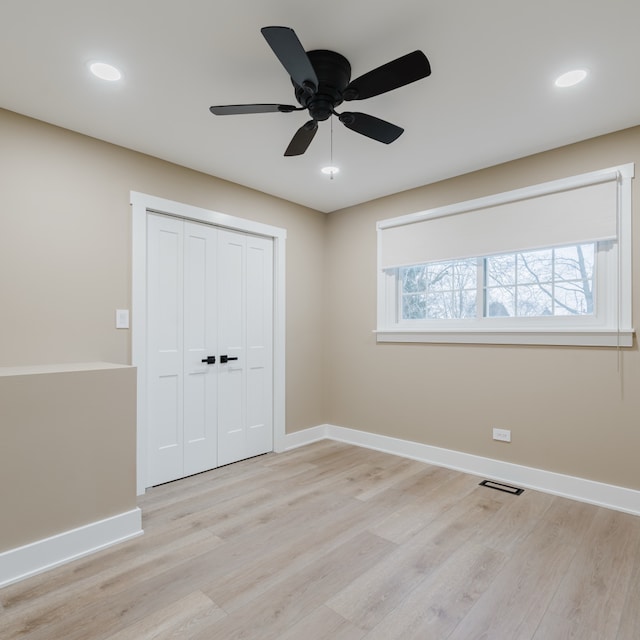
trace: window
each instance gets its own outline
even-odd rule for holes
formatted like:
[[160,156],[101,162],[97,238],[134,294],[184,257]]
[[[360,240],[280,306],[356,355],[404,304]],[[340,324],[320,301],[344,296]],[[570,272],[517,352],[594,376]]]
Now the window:
[[452,319],[482,317],[515,317],[580,316],[593,315],[595,295],[594,286],[596,243],[502,254],[479,258],[422,264],[398,269],[399,317],[404,321],[431,319]]
[[632,345],[630,231],[631,220],[630,181],[633,176],[633,164],[619,167],[378,223],[378,341],[460,342],[626,346]]

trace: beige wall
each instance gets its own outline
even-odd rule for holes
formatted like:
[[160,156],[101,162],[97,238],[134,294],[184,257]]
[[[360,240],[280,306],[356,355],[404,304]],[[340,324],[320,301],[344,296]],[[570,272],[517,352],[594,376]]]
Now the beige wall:
[[92,361],[130,362],[130,331],[114,329],[116,308],[131,308],[131,213],[128,194],[133,190],[285,228],[287,232],[286,255],[287,431],[295,430],[323,423],[321,367],[314,366],[322,356],[321,292],[324,280],[324,241],[326,218],[324,214],[215,178],[0,109],[0,284],[2,315],[0,337],[0,366]]
[[108,368],[98,364],[81,371],[22,373],[16,376],[0,368],[0,402],[2,422],[0,433],[0,503],[1,507],[0,552],[135,509],[136,371],[131,367]]
[[[640,356],[637,345],[618,354],[615,349],[460,345],[377,344],[372,333],[376,323],[376,221],[628,162],[636,162],[636,171],[640,170],[640,131],[638,127],[438,183],[330,214],[327,233],[327,274],[325,379],[327,387],[326,421],[330,423],[640,490]],[[634,187],[634,254],[633,317],[636,324],[640,315],[640,196],[636,177]],[[491,438],[491,427],[512,429],[512,444],[494,442]]]

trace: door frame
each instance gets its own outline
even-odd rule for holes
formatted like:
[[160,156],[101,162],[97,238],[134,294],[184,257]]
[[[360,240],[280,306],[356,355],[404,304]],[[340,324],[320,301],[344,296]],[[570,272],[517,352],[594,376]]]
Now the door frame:
[[147,485],[147,353],[146,333],[147,319],[147,218],[149,213],[158,213],[223,228],[271,238],[274,252],[273,295],[273,441],[274,452],[284,450],[285,428],[285,273],[286,229],[281,228],[138,192],[130,191],[130,202],[132,209],[132,311],[131,334],[132,365],[137,368],[137,495],[144,495]]

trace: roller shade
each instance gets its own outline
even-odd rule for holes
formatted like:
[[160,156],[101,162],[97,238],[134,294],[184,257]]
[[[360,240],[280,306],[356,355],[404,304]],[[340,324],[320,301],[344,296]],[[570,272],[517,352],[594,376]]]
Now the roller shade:
[[418,221],[393,225],[394,221],[380,229],[380,265],[382,269],[442,260],[457,259],[580,243],[615,239],[617,234],[617,182],[614,175],[607,181],[510,201],[495,205],[469,209],[459,205],[462,211],[446,214],[427,214]]

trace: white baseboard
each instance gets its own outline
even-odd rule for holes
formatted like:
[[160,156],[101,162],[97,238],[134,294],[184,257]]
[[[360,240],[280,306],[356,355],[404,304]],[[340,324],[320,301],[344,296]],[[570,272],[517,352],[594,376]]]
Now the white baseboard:
[[0,553],[0,588],[111,546],[142,534],[141,519],[141,510],[136,508],[130,511],[74,529],[13,549]]
[[282,447],[278,452],[286,451],[310,444],[328,438],[327,433],[327,424],[314,427],[308,428],[296,432],[290,433],[285,435],[282,441]]
[[515,464],[456,451],[400,439],[327,424],[301,431],[285,436],[285,450],[291,449],[323,439],[330,439],[400,456],[523,487],[640,516],[640,491],[549,471]]

